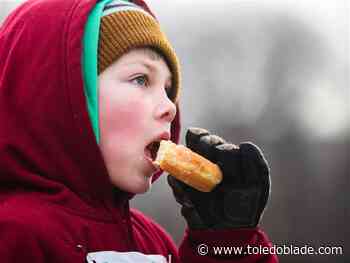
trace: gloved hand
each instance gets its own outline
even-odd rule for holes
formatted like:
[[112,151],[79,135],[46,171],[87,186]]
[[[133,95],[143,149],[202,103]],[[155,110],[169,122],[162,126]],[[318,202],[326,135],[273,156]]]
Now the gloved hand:
[[221,169],[223,173],[223,181],[211,192],[207,193],[199,191],[185,184],[169,175],[168,182],[172,189],[177,202],[182,205],[181,212],[187,222],[190,229],[228,229],[237,228],[254,227],[258,224],[265,207],[267,203],[270,192],[270,186],[269,167],[260,149],[252,143],[248,142],[242,143],[238,146],[226,142],[220,137],[215,135],[211,135],[207,130],[199,128],[191,128],[187,131],[186,138],[187,147],[217,164]]

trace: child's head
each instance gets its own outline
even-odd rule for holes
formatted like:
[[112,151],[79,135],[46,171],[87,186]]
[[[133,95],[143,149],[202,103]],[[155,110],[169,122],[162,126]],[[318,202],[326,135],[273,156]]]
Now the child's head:
[[119,188],[128,192],[137,193],[147,191],[151,183],[152,174],[156,171],[150,161],[151,157],[146,147],[161,136],[165,139],[170,139],[170,125],[176,114],[176,107],[174,103],[169,97],[172,88],[171,73],[165,61],[150,49],[132,49],[123,55],[99,75],[99,105],[100,147],[112,183]]
[[177,58],[170,44],[161,30],[156,20],[147,12],[133,4],[120,0],[111,2],[105,6],[101,20],[98,51],[98,84],[99,118],[98,122],[99,130],[99,144],[112,184],[122,190],[132,193],[139,193],[147,191],[151,184],[152,176],[156,171],[151,161],[151,152],[148,146],[153,142],[162,139],[170,139],[170,133],[171,123],[176,114],[176,101],[178,96],[179,82],[179,68]]

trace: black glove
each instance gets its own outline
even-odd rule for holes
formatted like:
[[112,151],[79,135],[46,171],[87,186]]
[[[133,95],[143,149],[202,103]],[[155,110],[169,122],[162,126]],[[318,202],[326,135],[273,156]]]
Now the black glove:
[[270,186],[269,167],[260,149],[250,142],[241,143],[239,147],[233,144],[227,143],[220,137],[215,135],[210,135],[208,131],[200,128],[191,128],[187,131],[186,138],[187,147],[217,164],[223,172],[223,180],[214,190],[208,193],[198,191],[169,175],[168,182],[172,189],[177,202],[182,205],[181,212],[191,229],[227,229],[234,228],[255,227],[258,223],[267,203],[270,192]]

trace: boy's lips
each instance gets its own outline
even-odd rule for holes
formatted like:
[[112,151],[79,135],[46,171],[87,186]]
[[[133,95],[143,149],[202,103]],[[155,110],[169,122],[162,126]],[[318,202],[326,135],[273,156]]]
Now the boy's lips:
[[165,131],[161,133],[156,136],[150,141],[149,141],[148,145],[149,144],[155,141],[168,140],[170,140],[170,132],[166,131]]
[[168,132],[163,132],[161,133],[155,137],[150,141],[148,143],[144,149],[145,156],[149,158],[153,161],[156,159],[157,152],[159,148],[160,141],[163,140],[170,140],[170,133]]

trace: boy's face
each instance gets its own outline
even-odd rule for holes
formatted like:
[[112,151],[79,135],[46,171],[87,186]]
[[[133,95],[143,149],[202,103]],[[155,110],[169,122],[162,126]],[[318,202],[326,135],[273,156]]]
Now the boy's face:
[[152,176],[157,170],[151,163],[150,151],[146,148],[152,141],[163,139],[170,139],[170,125],[176,114],[176,105],[167,97],[167,92],[171,87],[171,74],[165,61],[155,52],[150,49],[135,49],[126,53],[99,75],[99,115],[100,137],[100,148],[112,183],[120,189],[132,193],[144,193],[150,188]]

